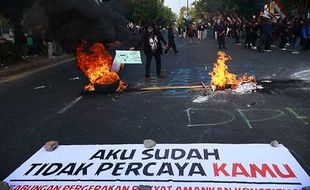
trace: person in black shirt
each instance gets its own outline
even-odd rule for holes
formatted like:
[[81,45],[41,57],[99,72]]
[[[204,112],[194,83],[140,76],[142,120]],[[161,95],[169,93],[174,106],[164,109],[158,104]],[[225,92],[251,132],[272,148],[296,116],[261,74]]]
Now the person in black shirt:
[[256,43],[258,38],[258,30],[259,26],[257,21],[254,19],[252,20],[251,33],[251,41],[252,49],[257,49]]
[[245,48],[249,48],[250,50],[251,46],[251,34],[252,30],[251,32],[251,27],[250,23],[246,23],[245,28]]
[[219,48],[220,49],[226,49],[225,45],[225,41],[226,29],[227,29],[223,22],[222,22],[216,27],[217,37]]
[[240,35],[241,27],[239,22],[237,21],[235,22],[234,23],[232,27],[233,32],[235,41],[235,45],[241,45],[240,40]]
[[173,31],[173,26],[174,25],[170,24],[168,26],[168,49],[167,47],[164,53],[165,53],[166,55],[172,46],[172,48],[174,51],[176,55],[178,52],[176,48],[175,42],[174,38],[175,40],[175,37]]
[[295,54],[299,54],[300,47],[301,43],[302,35],[302,30],[303,20],[301,19],[297,21],[296,20],[293,26],[293,31],[292,31],[294,39],[294,51],[291,53]]
[[145,32],[144,32],[143,36],[137,45],[137,46],[130,48],[130,50],[132,50],[136,49],[142,45],[143,43],[144,51],[144,52],[146,56],[146,68],[145,77],[146,81],[150,81],[150,73],[151,63],[152,57],[154,57],[156,62],[156,72],[158,77],[163,77],[162,73],[161,72],[161,55],[163,50],[162,49],[161,42],[163,42],[166,46],[167,48],[167,43],[164,39],[162,35],[159,31],[155,29],[154,25],[148,25]]
[[288,28],[286,20],[283,20],[280,27],[279,26],[280,37],[280,41],[279,48],[282,50],[286,50],[285,46],[287,42],[288,32]]
[[198,40],[203,40],[204,32],[205,28],[204,27],[204,23],[199,23],[197,28],[198,32]]

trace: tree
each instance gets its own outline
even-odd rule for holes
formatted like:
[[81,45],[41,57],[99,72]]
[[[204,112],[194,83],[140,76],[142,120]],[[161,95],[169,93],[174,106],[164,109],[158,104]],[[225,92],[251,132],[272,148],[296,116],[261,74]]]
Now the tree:
[[165,24],[176,21],[176,15],[172,12],[170,8],[164,6],[164,1],[162,0],[125,0],[127,1],[121,0],[107,0],[105,1],[101,1],[101,4],[105,4],[111,8],[117,11],[128,19],[136,23],[139,23],[143,25],[149,22],[157,22],[161,24]]
[[226,15],[237,14],[241,16],[248,16],[252,14],[256,14],[261,10],[263,9],[264,4],[266,4],[267,0],[198,0],[193,4],[195,8],[196,12],[196,16],[199,18],[203,17],[206,13],[211,14],[220,13]]
[[[198,14],[196,9],[192,8],[188,9],[188,14],[187,11],[187,6],[186,8],[185,6],[181,8],[180,11],[179,17],[178,20],[178,24],[188,24],[188,22],[192,22],[191,21],[196,19],[197,17],[198,19],[197,14]],[[186,19],[185,18],[186,14],[188,16],[188,20]]]
[[294,15],[300,17],[305,17],[305,16],[310,10],[310,0],[297,0],[293,1],[289,0],[280,0],[280,1],[287,10],[290,13],[295,11],[297,15]]
[[21,42],[21,36],[24,35],[23,31],[22,22],[24,15],[27,9],[32,6],[34,0],[0,0],[0,13],[5,17],[9,19],[12,23],[14,27],[14,40],[17,45],[19,45]]

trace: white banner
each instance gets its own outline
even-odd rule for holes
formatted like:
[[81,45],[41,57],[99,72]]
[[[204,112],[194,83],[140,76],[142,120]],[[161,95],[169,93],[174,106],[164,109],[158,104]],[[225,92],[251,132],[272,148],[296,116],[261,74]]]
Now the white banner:
[[139,185],[151,185],[153,190],[254,190],[268,190],[275,189],[296,190],[306,186],[310,186],[310,178],[290,153],[284,146],[273,147],[268,144],[159,144],[153,149],[147,149],[142,145],[62,145],[52,152],[48,152],[42,148],[8,177],[4,180],[12,186],[11,190],[138,190]]
[[116,50],[116,52],[115,59],[117,63],[126,64],[142,64],[141,56],[140,51],[132,51],[120,50]]

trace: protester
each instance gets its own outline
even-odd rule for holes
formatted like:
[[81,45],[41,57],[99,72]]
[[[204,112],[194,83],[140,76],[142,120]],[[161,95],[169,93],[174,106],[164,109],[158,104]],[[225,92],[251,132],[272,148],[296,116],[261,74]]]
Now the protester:
[[259,52],[263,52],[264,51],[266,46],[267,34],[266,30],[267,26],[267,18],[261,17],[260,16],[259,23],[259,43],[258,50]]
[[182,35],[182,28],[180,24],[178,27],[178,34],[180,38]]
[[188,30],[187,26],[183,25],[182,24],[181,30],[182,28],[182,34],[183,38],[186,38],[187,36],[187,30]]
[[253,50],[257,49],[257,45],[256,45],[258,37],[258,32],[259,26],[258,21],[256,21],[255,17],[253,17],[251,29],[251,41],[252,49],[255,49]]
[[252,32],[250,23],[247,23],[245,26],[245,48],[246,48],[250,49],[251,47],[251,34]]
[[307,38],[307,42],[306,49],[310,49],[310,19],[308,19],[306,25],[305,26],[305,30]]
[[216,28],[217,37],[219,48],[220,50],[225,49],[226,49],[225,42],[226,31],[227,29],[223,22],[221,22]]
[[159,31],[155,29],[155,26],[151,24],[147,26],[143,36],[139,42],[135,47],[131,47],[130,50],[132,50],[136,49],[142,45],[143,43],[144,48],[144,52],[146,56],[146,65],[145,76],[145,80],[148,81],[150,80],[150,71],[152,58],[154,57],[156,62],[156,71],[157,77],[161,77],[159,78],[165,77],[162,75],[161,68],[161,61],[162,47],[161,42],[163,42],[168,48],[167,44],[162,35]]
[[306,27],[307,29],[307,24],[302,21],[301,31],[302,43],[303,48],[301,49],[306,50],[307,48],[307,39],[308,37],[306,31],[307,31]]
[[34,54],[34,47],[33,38],[31,33],[30,33],[26,35],[28,36],[26,38],[27,44],[27,46],[29,54],[32,55]]
[[232,28],[232,29],[234,36],[235,41],[235,45],[241,45],[240,40],[240,35],[241,27],[238,21],[236,22],[235,22]]
[[204,25],[204,31],[203,40],[207,38],[208,37],[208,33],[210,29],[211,25],[210,21],[209,23]]
[[198,31],[197,36],[198,36],[198,40],[203,40],[205,27],[204,24],[205,23],[200,22],[197,27],[197,33]]
[[218,33],[217,32],[218,28],[220,24],[220,22],[218,19],[213,26],[214,34],[214,39],[217,40]]
[[288,34],[288,30],[287,21],[285,20],[283,20],[279,29],[280,39],[280,43],[279,48],[282,50],[286,50],[285,46],[287,43]]
[[175,54],[178,54],[178,51],[175,44],[175,36],[173,30],[173,26],[174,25],[170,24],[168,26],[168,46],[165,51],[165,54],[168,54],[168,52],[172,46],[173,51],[174,49]]
[[54,51],[54,46],[52,36],[50,32],[48,31],[47,30],[46,35],[47,48],[48,54],[48,59],[52,61],[55,59],[54,55],[55,49]]
[[264,26],[263,26],[266,33],[266,37],[265,48],[266,52],[271,52],[272,35],[271,21],[272,20],[267,20],[264,24]]
[[27,41],[26,34],[22,35],[20,35],[21,47],[22,55],[22,59],[26,59],[24,60],[28,59],[29,55],[28,57],[28,52]]
[[195,40],[196,34],[196,32],[193,25],[191,23],[187,29],[187,35],[190,39],[190,43],[193,44],[197,43],[196,42]]
[[302,30],[303,20],[301,19],[299,20],[294,22],[293,26],[292,30],[293,28],[292,34],[293,32],[294,42],[294,51],[291,53],[295,54],[299,54],[301,41],[302,37]]

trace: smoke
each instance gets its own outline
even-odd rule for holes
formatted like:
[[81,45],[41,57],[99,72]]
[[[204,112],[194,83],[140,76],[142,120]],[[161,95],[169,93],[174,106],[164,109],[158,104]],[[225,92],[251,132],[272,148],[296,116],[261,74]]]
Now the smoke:
[[45,11],[48,18],[48,27],[54,40],[58,41],[67,52],[73,52],[81,40],[85,40],[90,45],[96,42],[107,43],[118,41],[122,42],[126,41],[130,41],[132,37],[131,33],[127,30],[126,26],[128,22],[125,18],[118,13],[110,9],[103,3],[99,4],[94,0],[43,0]]

